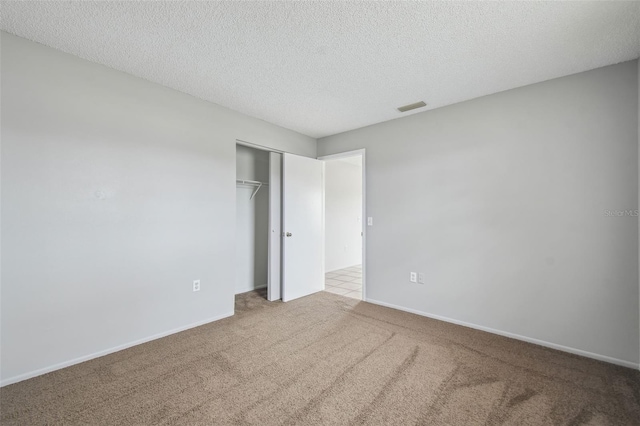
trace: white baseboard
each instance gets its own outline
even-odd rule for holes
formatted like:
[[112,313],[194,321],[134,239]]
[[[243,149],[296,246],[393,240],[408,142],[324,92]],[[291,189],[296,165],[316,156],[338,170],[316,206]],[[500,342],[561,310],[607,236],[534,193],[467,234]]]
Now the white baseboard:
[[633,362],[610,357],[574,348],[548,342],[516,334],[474,324],[424,312],[417,310],[396,305],[376,300],[368,299],[366,301],[370,303],[403,311],[434,319],[467,327],[499,335],[554,349],[617,365],[635,369],[640,369],[640,364]]
[[100,357],[129,348],[141,344],[196,327],[228,317],[233,316],[235,312],[230,312],[214,317],[184,326],[144,338],[90,354],[43,368],[19,375],[0,381],[0,387],[12,384],[77,364],[83,362]]
[[360,266],[362,265],[362,262],[354,264],[334,269],[329,271],[325,271],[325,273],[331,273],[342,270],[342,269],[346,269],[351,267]]

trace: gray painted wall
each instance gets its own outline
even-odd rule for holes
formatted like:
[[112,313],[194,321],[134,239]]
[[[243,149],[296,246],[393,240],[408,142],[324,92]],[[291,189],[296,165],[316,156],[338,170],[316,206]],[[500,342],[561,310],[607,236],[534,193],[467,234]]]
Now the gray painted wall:
[[[367,216],[374,216],[374,226],[367,229],[367,297],[372,300],[539,341],[630,365],[639,363],[638,216],[607,216],[607,212],[632,210],[638,207],[638,61],[633,61],[516,89],[322,139],[318,143],[319,156],[363,148],[367,149]],[[409,283],[409,271],[425,272],[426,285]]]
[[[250,198],[257,188],[255,186],[237,185],[236,190],[236,266],[235,289],[236,294],[267,286],[268,278],[268,249],[269,227],[269,186],[263,186],[251,200]],[[238,179],[269,182],[269,152],[238,145],[236,151],[236,175]]]
[[362,239],[361,235],[362,227],[362,166],[343,160],[338,159],[325,161],[325,271],[329,272],[361,264],[362,260]]
[[[233,313],[235,269],[235,139],[239,139],[315,158],[316,142],[311,138],[6,33],[1,33],[2,121],[2,195],[1,380],[7,383],[134,343]],[[192,292],[192,280],[201,279],[201,292]]]

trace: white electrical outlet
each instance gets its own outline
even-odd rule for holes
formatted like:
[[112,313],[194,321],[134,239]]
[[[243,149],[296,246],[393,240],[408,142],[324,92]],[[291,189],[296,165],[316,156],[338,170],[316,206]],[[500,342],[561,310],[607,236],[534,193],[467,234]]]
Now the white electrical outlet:
[[373,217],[368,217],[367,220],[367,225],[369,226],[373,226]]
[[418,283],[423,284],[425,284],[425,274],[423,273],[418,273]]
[[416,272],[410,272],[410,282],[416,283],[417,281],[417,276]]
[[201,291],[200,290],[200,280],[194,280],[193,283],[193,292]]

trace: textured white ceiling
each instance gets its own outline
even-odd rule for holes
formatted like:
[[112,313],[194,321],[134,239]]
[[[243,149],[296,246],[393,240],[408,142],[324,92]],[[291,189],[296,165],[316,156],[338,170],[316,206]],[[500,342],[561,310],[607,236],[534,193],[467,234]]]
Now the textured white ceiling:
[[[255,2],[2,2],[1,28],[9,32],[216,103],[314,137],[325,136],[525,85],[640,57],[640,2]],[[402,114],[395,107],[423,100],[429,107]]]

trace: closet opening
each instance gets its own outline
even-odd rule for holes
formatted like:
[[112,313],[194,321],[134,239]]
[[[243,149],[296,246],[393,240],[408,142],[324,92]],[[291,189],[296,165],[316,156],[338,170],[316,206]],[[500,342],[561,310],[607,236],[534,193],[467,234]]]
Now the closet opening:
[[236,294],[257,290],[267,298],[269,247],[269,152],[241,145],[236,145],[236,233],[237,237],[236,248],[236,275],[235,290]]
[[239,141],[236,145],[236,262],[235,295],[253,291],[270,301],[280,300],[282,292],[282,279],[281,275],[282,263],[282,209],[283,153],[273,152],[263,147]]

